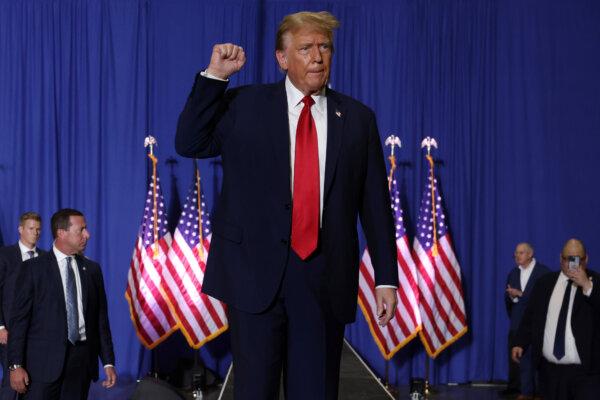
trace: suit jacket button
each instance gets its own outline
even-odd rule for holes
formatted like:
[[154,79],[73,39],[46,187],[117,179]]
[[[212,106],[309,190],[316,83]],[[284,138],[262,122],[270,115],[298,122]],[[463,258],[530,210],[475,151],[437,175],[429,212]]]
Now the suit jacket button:
[[285,210],[290,210],[291,208],[291,204],[287,203],[284,205]]

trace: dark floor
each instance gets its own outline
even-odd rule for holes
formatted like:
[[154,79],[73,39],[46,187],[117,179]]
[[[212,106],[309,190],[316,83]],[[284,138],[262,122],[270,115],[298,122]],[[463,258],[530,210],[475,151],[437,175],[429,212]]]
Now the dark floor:
[[[468,385],[461,385],[455,386],[441,385],[433,388],[433,391],[428,398],[434,400],[489,400],[504,399],[497,394],[505,386],[475,387]],[[341,383],[342,392],[340,392],[339,400],[372,400],[403,399],[410,400],[409,389],[407,386],[400,387],[399,391],[392,389],[393,397],[379,393],[371,394],[371,390],[361,385],[367,382],[362,378],[354,380],[349,377],[351,376],[347,376]],[[106,390],[97,385],[91,389],[89,400],[125,400],[130,399],[135,390],[135,384],[121,384],[120,386],[110,390]],[[223,397],[219,399],[219,391],[217,387],[204,393],[203,400],[228,400],[233,399],[231,392],[228,387],[224,392]],[[184,393],[181,398],[187,400],[193,399],[191,393]]]
[[[403,399],[410,400],[409,388],[404,386],[387,390],[383,388],[352,351],[346,343],[342,355],[340,378],[340,387],[339,400],[398,400]],[[498,392],[504,389],[504,385],[473,384],[471,385],[441,385],[433,387],[428,398],[435,400],[491,400],[502,399]],[[90,393],[89,400],[126,400],[132,397],[136,388],[136,383],[121,382],[119,386],[108,390],[102,388],[99,383],[92,386]],[[201,400],[233,400],[232,374],[223,385],[217,385],[204,392]],[[183,392],[179,394],[182,400],[194,400],[191,392]],[[151,400],[163,400],[153,396]]]

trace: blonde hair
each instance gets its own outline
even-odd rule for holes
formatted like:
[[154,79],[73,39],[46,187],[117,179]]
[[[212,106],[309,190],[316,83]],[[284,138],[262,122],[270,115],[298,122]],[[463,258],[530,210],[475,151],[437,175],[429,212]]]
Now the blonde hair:
[[39,214],[34,212],[29,211],[22,214],[19,219],[19,226],[24,226],[26,221],[29,220],[33,220],[38,222],[41,223],[41,218]]
[[304,11],[285,16],[279,26],[276,36],[276,49],[281,51],[285,50],[284,42],[286,33],[293,33],[299,30],[299,29],[307,27],[312,28],[326,35],[331,43],[331,48],[333,52],[333,31],[341,25],[338,20],[330,13],[326,11],[316,12],[310,12]]

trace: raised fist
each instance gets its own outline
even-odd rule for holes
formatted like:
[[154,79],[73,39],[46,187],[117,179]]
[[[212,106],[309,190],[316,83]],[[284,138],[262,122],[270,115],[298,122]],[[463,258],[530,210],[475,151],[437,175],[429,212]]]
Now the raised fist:
[[239,46],[229,43],[224,44],[216,44],[213,48],[210,63],[206,71],[208,73],[222,79],[227,79],[242,68],[246,60],[245,54],[243,48]]

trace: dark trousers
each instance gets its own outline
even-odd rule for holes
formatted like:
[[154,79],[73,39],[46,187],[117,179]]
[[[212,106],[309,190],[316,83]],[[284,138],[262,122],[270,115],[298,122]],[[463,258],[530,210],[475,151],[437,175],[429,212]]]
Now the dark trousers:
[[540,384],[543,400],[594,400],[600,398],[600,374],[590,374],[580,365],[564,365],[554,364],[543,360],[540,367]]
[[521,392],[521,385],[519,369],[519,364],[513,361],[511,356],[512,348],[517,344],[515,343],[516,337],[516,331],[509,331],[508,338],[508,382],[507,389],[518,391]]
[[37,382],[33,376],[25,396],[20,397],[24,400],[83,400],[87,399],[91,378],[89,372],[89,351],[86,342],[77,342],[77,345],[69,345],[66,356],[62,374],[58,380],[53,382]]
[[508,352],[509,364],[509,377],[508,388],[519,391],[522,395],[532,396],[536,394],[536,372],[533,364],[531,348],[525,350],[520,360],[520,363],[516,363],[512,361],[511,354],[512,347],[516,345],[515,341],[517,332],[515,331],[509,331],[508,340],[509,348]]
[[234,371],[234,396],[236,400],[263,400],[278,399],[280,382],[283,374],[285,400],[332,400],[337,399],[341,351],[343,340],[344,324],[337,321],[331,312],[327,298],[324,257],[317,255],[304,262],[291,251],[279,293],[273,304],[264,312],[254,315],[229,306],[229,313]]

